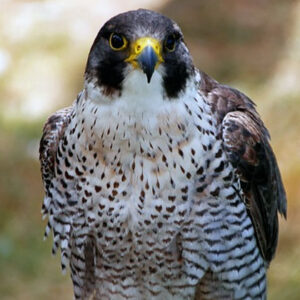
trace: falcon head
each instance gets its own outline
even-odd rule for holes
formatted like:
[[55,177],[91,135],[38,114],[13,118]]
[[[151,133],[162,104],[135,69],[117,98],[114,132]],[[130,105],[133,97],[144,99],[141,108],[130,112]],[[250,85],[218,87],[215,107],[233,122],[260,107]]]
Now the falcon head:
[[124,91],[129,89],[133,92],[138,89],[142,90],[153,89],[160,89],[164,98],[176,98],[179,94],[185,90],[189,78],[194,73],[194,69],[191,57],[187,48],[184,42],[182,33],[179,27],[175,22],[164,16],[155,12],[143,9],[121,13],[106,22],[99,32],[93,44],[89,54],[85,75],[86,83],[92,85],[94,91],[98,89],[106,96],[113,98],[116,94],[118,98]]

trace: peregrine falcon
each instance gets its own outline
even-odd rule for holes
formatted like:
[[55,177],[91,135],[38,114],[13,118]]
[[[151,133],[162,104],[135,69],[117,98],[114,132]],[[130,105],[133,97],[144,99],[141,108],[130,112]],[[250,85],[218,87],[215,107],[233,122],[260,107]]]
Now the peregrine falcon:
[[275,252],[278,236],[278,212],[286,217],[286,197],[277,163],[269,142],[269,134],[255,109],[254,103],[240,91],[219,83],[195,67],[179,26],[172,20],[156,12],[140,9],[117,15],[104,24],[91,47],[86,67],[84,87],[71,107],[60,110],[51,116],[45,125],[40,145],[40,158],[45,194],[42,212],[48,219],[45,235],[53,233],[53,254],[60,248],[62,269],[69,266],[76,299],[266,299],[266,270]]

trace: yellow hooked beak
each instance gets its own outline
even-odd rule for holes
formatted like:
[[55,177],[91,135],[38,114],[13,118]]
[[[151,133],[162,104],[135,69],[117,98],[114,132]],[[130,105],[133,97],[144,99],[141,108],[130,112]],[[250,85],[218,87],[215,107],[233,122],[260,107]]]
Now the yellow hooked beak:
[[157,40],[153,38],[149,37],[145,37],[137,39],[131,46],[129,57],[124,61],[130,62],[134,68],[138,68],[142,69],[145,74],[146,74],[148,83],[150,83],[150,81],[155,69],[159,66],[160,63],[164,62],[162,55],[162,50],[161,43]]

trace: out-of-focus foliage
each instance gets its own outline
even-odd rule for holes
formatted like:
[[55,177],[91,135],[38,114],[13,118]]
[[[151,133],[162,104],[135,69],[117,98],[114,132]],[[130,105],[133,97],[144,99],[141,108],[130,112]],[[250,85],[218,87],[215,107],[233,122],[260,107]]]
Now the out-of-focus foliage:
[[1,0],[0,5],[0,299],[72,299],[72,289],[69,276],[60,275],[59,256],[51,257],[51,238],[46,241],[42,240],[45,221],[41,220],[40,210],[43,194],[38,161],[38,143],[45,118],[57,108],[70,104],[82,87],[84,67],[89,48],[99,28],[107,18],[119,12],[140,7],[154,8],[173,18],[180,24],[197,66],[224,83],[230,84],[246,92],[258,105],[258,109],[271,133],[273,146],[280,166],[288,197],[288,222],[282,220],[278,251],[269,271],[269,300],[286,299],[297,300],[300,293],[300,150],[300,86],[298,82],[300,75],[300,1],[262,0],[245,1],[195,0],[132,1],[66,0]]
[[163,8],[163,12],[170,15],[178,22],[182,29],[194,55],[194,60],[196,64],[205,70],[209,71],[212,75],[227,82],[236,81],[246,81],[249,86],[250,83],[256,86],[264,83],[272,73],[274,66],[278,61],[285,48],[291,24],[292,9],[295,2],[294,0],[283,1],[279,0],[270,1],[264,0],[241,1],[231,0],[222,1],[218,0],[202,1],[187,0],[183,1],[179,0],[174,0]]

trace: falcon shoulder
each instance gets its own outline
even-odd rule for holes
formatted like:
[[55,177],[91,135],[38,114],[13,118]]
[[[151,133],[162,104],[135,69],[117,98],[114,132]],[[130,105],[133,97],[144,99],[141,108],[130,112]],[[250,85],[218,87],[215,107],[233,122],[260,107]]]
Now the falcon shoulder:
[[277,211],[286,218],[286,196],[276,159],[269,142],[270,138],[269,134],[258,114],[255,108],[255,104],[246,96],[237,90],[221,84],[214,80],[204,73],[201,74],[200,92],[205,95],[211,106],[212,112],[216,119],[219,132],[219,136],[223,141],[223,146],[229,160],[235,169],[240,181],[243,197],[249,214],[253,223],[258,243],[264,260],[269,263],[273,257],[276,249],[278,237],[278,220]]
[[[40,143],[39,152],[39,156],[41,164],[41,170],[45,193],[47,198],[52,198],[50,190],[52,180],[55,176],[56,155],[57,155],[59,141],[63,136],[66,128],[70,121],[71,113],[73,107],[72,106],[60,110],[51,115],[46,122],[43,129],[43,134]],[[44,202],[42,209],[43,216],[49,212]]]

